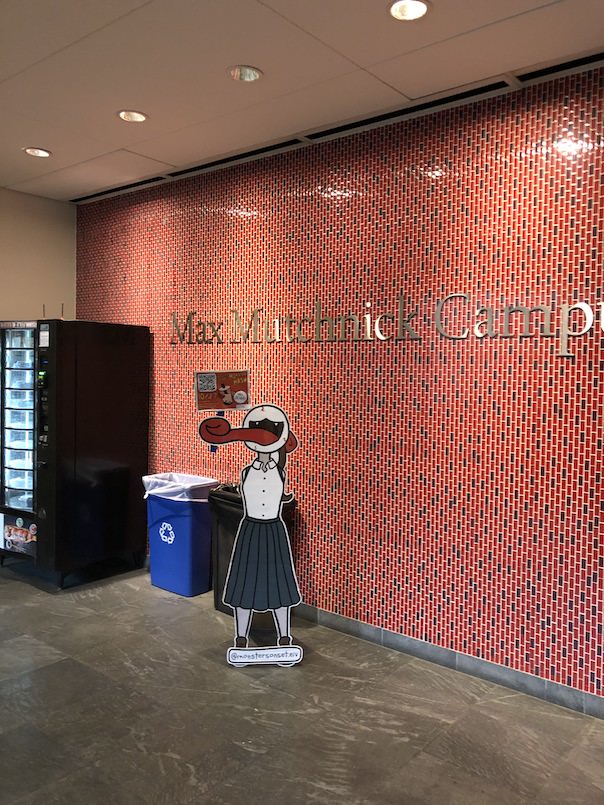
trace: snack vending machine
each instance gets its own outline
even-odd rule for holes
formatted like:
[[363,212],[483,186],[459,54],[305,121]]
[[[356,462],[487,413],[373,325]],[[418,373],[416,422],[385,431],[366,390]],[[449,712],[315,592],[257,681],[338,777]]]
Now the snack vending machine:
[[146,511],[141,489],[141,479],[148,471],[149,374],[150,334],[147,327],[78,321],[0,321],[0,556],[17,555],[29,557],[42,572],[54,574],[60,587],[68,573],[99,561],[114,558],[127,558],[140,566],[146,556]]

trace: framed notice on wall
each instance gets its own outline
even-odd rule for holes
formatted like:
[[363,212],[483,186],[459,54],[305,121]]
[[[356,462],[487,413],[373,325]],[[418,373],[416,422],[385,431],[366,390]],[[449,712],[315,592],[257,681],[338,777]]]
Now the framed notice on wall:
[[249,370],[234,370],[232,371],[201,371],[195,373],[195,393],[197,410],[247,409],[251,407],[249,391]]

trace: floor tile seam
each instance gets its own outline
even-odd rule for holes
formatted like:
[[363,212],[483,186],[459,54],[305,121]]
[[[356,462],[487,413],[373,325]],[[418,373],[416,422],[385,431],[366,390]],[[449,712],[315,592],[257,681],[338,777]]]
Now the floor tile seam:
[[[500,695],[494,690],[495,695],[487,698],[486,696],[475,703],[479,705],[486,705],[493,702],[503,702],[509,699],[520,699],[524,696],[530,695],[498,685],[496,685],[497,688],[501,688],[502,691]],[[537,697],[530,697],[536,699],[539,701],[545,701]]]
[[589,728],[589,737],[593,733],[597,733],[601,732],[604,739],[604,725],[601,719],[593,718],[595,717],[590,717],[591,721]]
[[[222,700],[216,700],[215,706],[223,706],[225,701],[231,701],[234,695],[232,691],[209,687],[203,689],[172,685],[167,686],[161,685],[153,685],[150,683],[143,683],[154,690],[163,691],[168,690],[176,693],[189,695],[191,700],[197,695],[201,693],[206,695],[210,694],[218,694],[222,696]],[[251,699],[253,695],[263,695],[270,696],[271,690],[268,686],[264,686],[266,690],[262,691],[257,688],[250,692],[245,692],[245,695]],[[136,691],[147,698],[150,698],[147,692],[140,690],[137,686]],[[180,711],[185,706],[181,704],[177,705],[172,705],[174,712],[174,708]],[[279,690],[279,692],[294,697],[287,691]],[[194,706],[190,702],[189,709],[185,712],[190,712]],[[207,708],[209,705],[205,703],[202,707]]]
[[[355,620],[346,618],[335,613],[330,613],[308,604],[309,610],[317,610],[313,618],[300,614],[299,618],[306,619],[320,626],[333,629],[347,635],[389,648],[403,654],[454,670],[465,675],[491,682],[531,696],[553,704],[558,704],[556,698],[544,693],[525,691],[522,685],[525,677],[530,677],[545,685],[546,690],[549,685],[553,688],[568,688],[565,685],[545,678],[512,669],[508,666],[500,665],[488,660],[477,658],[465,652],[458,652],[451,649],[447,649],[426,643],[427,646],[438,651],[442,650],[448,657],[455,656],[455,663],[441,661],[437,656],[427,656],[407,648],[388,646],[384,641],[384,634],[396,634],[382,628],[381,639],[357,633],[349,625],[345,630],[337,620],[351,621]],[[478,661],[486,666],[500,667],[504,671],[511,671],[515,680],[514,684],[510,683],[499,682],[482,673],[458,667],[458,662],[464,658]],[[601,699],[603,698],[597,694],[570,688],[581,697],[587,697]],[[562,706],[579,713],[583,713],[587,708],[587,704],[580,708],[567,704]],[[407,637],[410,641],[423,644],[425,642]],[[328,617],[327,621],[322,620],[321,613]],[[594,718],[603,719],[603,715],[598,715]],[[377,627],[370,627],[375,630],[381,631]]]
[[[117,685],[122,688],[132,687],[134,681],[126,679],[115,671],[114,675],[101,668],[93,662],[80,658],[70,656],[66,659],[71,659],[84,666],[88,669],[103,677],[107,683],[114,687]],[[151,685],[153,684],[145,680],[145,684],[160,690],[167,688],[167,685]]]
[[[19,797],[20,798],[6,805],[24,805],[29,801],[32,796],[51,794],[56,787],[66,784],[89,771],[94,776],[97,772],[97,768],[93,762],[80,765],[70,773],[42,786],[34,791]],[[120,779],[113,778],[119,788]],[[136,802],[142,801],[137,799]]]
[[[63,653],[61,649],[56,648],[53,643],[42,639],[36,635],[28,632],[23,632],[20,634],[1,642],[11,642],[15,640],[19,640],[22,638],[26,638],[32,640],[50,650],[56,652]],[[49,637],[55,637],[46,631],[42,635]]]
[[382,673],[382,669],[368,669],[371,676],[363,676],[363,674],[354,674],[348,675],[340,674],[334,675],[326,681],[326,684],[333,684],[334,688],[339,691],[342,681],[351,685],[351,689],[347,692],[351,695],[361,695],[372,690],[380,689],[384,691],[388,690],[387,682],[389,670],[385,668]]
[[[554,772],[556,767],[552,767],[551,771],[546,772],[545,777],[537,786],[537,790],[531,797],[531,805],[540,798],[542,794],[544,794],[547,788],[554,778]],[[523,793],[521,796],[525,796]]]
[[307,722],[311,728],[314,720],[323,716],[333,718],[338,718],[344,722],[349,720],[349,716],[347,708],[348,702],[348,697],[343,693],[340,699],[332,702],[323,702],[312,700],[312,694],[305,697],[297,695],[288,690],[284,690],[281,688],[274,688],[283,694],[290,695],[295,702],[299,702],[309,708],[320,711],[320,713],[312,712],[294,712],[295,704],[289,710],[293,718],[297,720]]
[[111,637],[106,640],[99,640],[92,649],[88,648],[83,648],[79,649],[77,648],[69,650],[63,649],[63,650],[67,657],[79,663],[85,664],[91,667],[88,663],[84,662],[82,658],[83,657],[92,650],[107,648],[111,643]]
[[[95,663],[99,663],[98,652],[108,648],[111,649],[106,660],[114,666],[117,662],[121,668],[137,658],[147,662],[149,651],[155,650],[166,653],[173,652],[170,660],[152,658],[162,669],[171,667],[177,670],[189,670],[194,662],[199,665],[201,656],[205,661],[214,661],[201,651],[197,654],[190,654],[186,657],[178,660],[174,660],[174,652],[190,652],[189,646],[170,645],[154,636],[148,634],[152,644],[145,642],[137,647],[129,646],[125,644],[112,647],[111,640],[87,647],[78,652],[70,654],[79,662],[97,670]],[[139,636],[136,631],[123,636],[136,638]]]
[[[574,768],[578,768],[572,763],[571,756],[575,751],[579,749],[584,738],[589,739],[597,724],[602,721],[588,715],[587,718],[592,719],[594,723],[586,722],[585,729],[579,731],[568,751],[561,757],[561,762],[565,763]],[[603,791],[603,803],[604,801],[604,789]]]
[[[267,690],[267,695],[270,696],[270,691],[275,690],[282,694],[291,696],[293,700],[307,706],[321,710],[325,716],[333,714],[333,708],[338,706],[338,702],[332,703],[323,703],[312,699],[312,693],[306,696],[302,696],[286,688],[280,687],[264,680],[258,680]],[[305,718],[311,717],[306,714],[301,714],[296,717]]]
[[7,576],[6,571],[0,573],[0,588],[2,588],[15,585],[16,586],[20,586],[25,593],[29,585],[19,579],[12,577],[12,578]]
[[[111,640],[105,641],[101,644],[88,646],[80,652],[80,659],[91,655],[106,647],[107,642],[111,648],[111,657],[128,662],[132,657],[143,656],[151,650],[157,649],[165,651],[165,645],[150,634],[144,636],[146,641],[140,646],[127,644],[129,643],[113,645]],[[140,636],[136,631],[132,633],[129,632],[123,635],[126,638],[140,638]],[[89,664],[89,660],[81,659],[79,661]],[[158,663],[167,664],[165,660],[157,660]]]
[[[479,676],[460,669],[447,664],[442,664],[432,659],[411,654],[412,662],[419,665],[426,666],[433,669],[442,669],[444,673],[451,673],[456,679],[468,681],[468,685],[472,680],[479,681],[493,689],[507,687],[490,679]],[[506,690],[511,690],[508,686]]]
[[[506,780],[502,781],[498,780],[494,780],[476,770],[469,769],[458,762],[457,758],[453,756],[448,756],[445,762],[453,766],[461,772],[490,785],[508,790],[523,802],[526,801],[527,805],[535,805],[536,800],[543,792],[546,786],[552,779],[553,773],[548,773],[546,779],[537,785],[537,791],[529,793],[525,790],[520,790],[514,783],[514,781]],[[441,761],[444,759],[439,756],[430,752],[430,746],[441,736],[436,736],[422,751],[431,758]],[[542,768],[540,772],[542,775]]]
[[[350,658],[336,653],[326,658],[337,662],[342,663],[345,668],[349,668],[355,677],[359,677],[360,685],[359,690],[364,686],[373,686],[382,685],[392,675],[393,671],[407,666],[416,659],[412,657],[401,664],[397,664],[396,669],[388,666],[383,663],[364,668],[362,667],[354,666],[354,661]],[[313,654],[320,655],[320,649],[313,649]],[[304,650],[304,642],[302,639],[300,644]],[[395,652],[396,655],[401,656],[399,652]],[[383,689],[387,689],[387,684]]]
[[[325,786],[321,786],[323,797],[320,801],[314,797],[310,799],[305,798],[304,803],[312,802],[331,803],[346,803],[346,805],[381,805],[377,799],[362,799],[355,796],[351,798],[350,794],[339,792],[335,795],[331,794],[328,800],[326,797]],[[223,798],[218,801],[232,803],[236,802],[232,798],[232,790],[224,783],[228,782],[223,778],[205,794],[203,798],[195,801],[195,805],[203,803],[212,803],[216,801],[216,796],[222,794]],[[307,773],[301,772],[292,778],[289,774],[287,783],[279,786],[277,790],[280,794],[286,788],[290,797],[293,788],[299,782],[307,785],[312,784]],[[336,779],[331,786],[332,790],[341,786],[341,781]],[[302,804],[302,799],[298,798],[286,800]],[[237,798],[236,803],[247,801]],[[270,801],[268,794],[264,801]],[[249,765],[246,763],[246,772]],[[279,798],[278,802],[285,801]],[[259,802],[255,798],[253,802]]]
[[[122,740],[118,740],[102,754],[97,756],[96,761],[85,767],[97,772],[99,768],[98,763],[104,758],[107,762],[107,767],[101,772],[108,777],[119,787],[124,782],[120,772],[113,770],[111,760],[117,748],[119,752]],[[186,755],[178,754],[176,758],[171,752],[153,750],[142,752],[146,757],[157,758],[168,758],[176,760],[185,766],[194,766],[203,763],[207,755],[201,750],[197,753]],[[257,762],[258,755],[252,752],[248,752],[243,748],[239,746],[240,752],[237,762],[237,774],[245,774],[249,766]],[[220,756],[232,757],[233,740],[227,739],[222,739],[212,743],[211,748],[220,750]],[[206,796],[209,792],[223,784],[231,772],[225,768],[221,776],[211,788],[200,796]],[[267,744],[269,752],[281,740],[281,736],[275,736],[275,740]],[[124,751],[132,754],[137,750],[133,747],[127,747]],[[197,803],[197,796],[191,792],[191,796],[195,796],[194,800],[185,800]],[[171,802],[170,805],[178,805]]]
[[442,723],[441,727],[435,729],[435,733],[428,740],[421,750],[432,758],[442,759],[435,755],[429,753],[429,747],[442,737],[446,733],[452,730],[458,722],[465,718],[472,709],[472,705],[467,705],[456,717],[449,721],[444,719],[437,719]]
[[[462,766],[456,762],[454,758],[449,757],[445,759],[430,753],[425,746],[418,751],[413,759],[420,759],[423,754],[427,763],[431,763],[435,761],[444,765],[451,765],[465,776],[467,776],[483,784],[496,788],[500,791],[508,792],[515,797],[514,801],[515,805],[536,805],[535,798],[531,796],[528,799],[526,795],[516,791],[508,785],[503,785],[477,772]],[[484,799],[479,805],[490,805],[490,801]],[[427,801],[422,801],[422,805],[433,805]],[[498,798],[497,803],[501,803]]]
[[541,703],[545,706],[541,716],[553,719],[558,718],[564,719],[568,723],[574,722],[583,723],[587,725],[602,723],[602,719],[545,699],[527,692],[519,691],[513,691],[510,689],[510,695],[490,699],[486,699],[475,703],[476,707],[486,706],[494,702],[502,702],[508,699],[518,698],[521,701],[525,696],[532,702],[537,703]]
[[143,611],[143,607],[130,604],[126,602],[122,602],[120,603],[113,603],[110,605],[106,605],[98,607],[93,607],[89,606],[87,607],[90,611],[91,616],[95,616],[105,618],[110,614],[114,612],[122,612],[126,610],[139,610]]
[[31,674],[44,668],[50,667],[66,660],[71,659],[69,655],[63,654],[63,655],[49,662],[29,668],[7,676],[0,676],[0,685],[6,682],[9,682]]
[[[402,669],[418,658],[412,658],[412,659],[399,662],[397,657],[393,657],[393,662],[392,666],[388,666],[384,663],[373,666],[367,670],[379,676],[379,680],[382,681],[392,675],[394,670]],[[398,657],[402,658],[408,655],[402,655],[397,652]]]
[[36,609],[42,609],[44,618],[54,622],[47,625],[47,628],[54,625],[69,628],[72,622],[82,622],[91,617],[98,614],[91,610],[82,613],[81,608],[75,611],[66,607],[65,610],[50,608],[45,608],[41,605],[29,609],[30,612]]
[[[560,705],[556,705],[529,694],[518,692],[516,696],[504,697],[476,702],[471,705],[471,709],[481,712],[485,715],[490,715],[484,712],[484,708],[487,708],[490,704],[503,702],[507,699],[512,699],[517,698],[522,706],[522,698],[527,697],[538,705],[540,703],[546,706],[543,710],[538,713],[531,716],[533,718],[537,717],[541,720],[548,719],[552,722],[551,726],[556,727],[556,720],[562,718],[566,724],[582,724],[582,728],[577,731],[577,735],[570,741],[573,747],[575,743],[590,725],[588,720],[593,718],[577,711],[571,710]],[[535,729],[542,730],[541,722]],[[597,719],[592,719],[597,722]]]
[[36,637],[27,632],[18,630],[16,634],[11,634],[10,636],[4,637],[0,636],[0,647],[1,649],[3,644],[11,640],[21,637]]
[[[559,770],[562,774],[566,770],[568,766],[582,774],[585,778],[584,772],[567,759],[560,765]],[[597,803],[604,802],[604,782],[601,784],[590,779],[588,781],[590,785],[598,789],[602,792],[602,797]],[[544,790],[539,793],[544,793],[549,786],[553,784],[555,788],[556,780],[556,775],[552,773],[552,775],[545,785]],[[591,805],[591,803],[586,803],[586,805]]]
[[[444,675],[450,672],[461,682],[466,684],[466,686],[470,686],[472,681],[481,683],[488,687],[485,691],[479,695],[476,692],[471,695],[476,699],[468,704],[472,706],[481,703],[486,703],[491,700],[488,696],[492,693],[496,693],[497,689],[504,687],[481,677],[477,677],[455,669],[448,666],[443,666],[419,657],[413,657],[410,662],[405,664],[421,669],[424,668],[427,662],[433,672],[437,669],[442,669]],[[508,687],[506,690],[511,691]]]
[[110,606],[105,606],[97,608],[87,607],[89,611],[85,617],[95,617],[108,619],[106,618],[113,613],[125,612],[126,610],[135,612],[140,611],[143,615],[145,612],[145,608],[126,603],[111,604]]
[[[104,704],[110,694],[114,697],[118,695],[127,696],[130,701],[135,695],[141,707],[148,704],[152,707],[156,705],[156,701],[143,690],[138,687],[132,687],[116,681],[109,678],[110,687],[110,691],[103,689],[97,689],[90,693],[86,693],[67,705],[68,709],[72,707],[87,707]],[[49,732],[46,727],[42,726],[39,718],[37,709],[32,708],[23,717],[34,726],[41,730],[50,737],[56,735],[54,731]],[[65,705],[60,705],[59,711],[65,710]],[[52,718],[53,708],[50,712],[49,719]]]
[[[578,733],[569,749],[562,755],[558,754],[549,761],[545,770],[541,766],[540,774],[542,781],[539,785],[536,793],[530,795],[530,799],[525,800],[532,805],[554,778],[556,769],[561,764],[557,761],[564,762],[568,762],[568,756],[576,744],[580,739],[582,733]],[[465,712],[458,717],[449,727],[449,729],[453,728],[457,722],[466,717],[471,717],[472,711],[479,709],[481,703],[475,703],[468,706]],[[432,757],[439,759],[438,755],[434,755],[430,753],[429,748],[439,736],[434,737],[424,749],[425,752]],[[463,771],[467,771],[464,767],[458,764],[454,758],[448,758],[447,761]],[[506,787],[510,788],[516,796],[527,797],[527,794],[513,788],[508,784]],[[475,775],[481,779],[489,782],[489,778],[481,775]],[[517,693],[520,698],[529,694]],[[542,701],[540,698],[535,700]],[[561,708],[563,711],[567,708]]]
[[[59,776],[51,781],[43,784],[33,791],[29,791],[25,794],[21,794],[15,799],[5,804],[8,805],[19,805],[26,802],[32,797],[44,793],[46,789],[51,791],[55,786],[64,783],[82,770],[82,766],[73,766],[75,767],[71,770],[62,774],[59,768]],[[28,724],[32,726],[47,738],[51,740],[56,744],[58,743],[65,752],[65,756],[69,758],[70,754],[67,747],[62,744],[56,737],[47,733],[36,724]]]

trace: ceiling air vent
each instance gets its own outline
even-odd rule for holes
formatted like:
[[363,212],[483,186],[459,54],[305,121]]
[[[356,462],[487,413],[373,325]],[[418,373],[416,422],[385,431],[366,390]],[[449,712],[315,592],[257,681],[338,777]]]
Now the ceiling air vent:
[[272,145],[237,154],[207,163],[201,164],[197,166],[175,171],[168,174],[171,178],[176,178],[213,169],[231,164],[249,160],[272,153],[276,153],[296,147],[304,145],[304,141],[297,139],[293,139],[287,141]]
[[353,132],[361,128],[371,128],[417,115],[422,112],[433,110],[490,94],[502,90],[508,91],[512,88],[506,81],[499,81],[490,84],[414,105],[340,126],[305,135],[307,140],[314,141],[344,135],[349,132]]
[[516,78],[521,82],[528,82],[555,76],[568,72],[578,72],[588,68],[596,66],[598,62],[604,63],[604,53],[600,52],[592,55],[543,68],[516,75]]
[[147,185],[161,183],[166,181],[166,176],[161,176],[135,182],[130,184],[109,189],[85,196],[71,199],[71,203],[78,203],[95,200],[100,198],[125,192]]

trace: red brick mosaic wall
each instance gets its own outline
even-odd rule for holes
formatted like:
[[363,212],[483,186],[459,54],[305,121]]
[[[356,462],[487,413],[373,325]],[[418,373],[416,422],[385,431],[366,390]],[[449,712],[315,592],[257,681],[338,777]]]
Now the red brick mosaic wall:
[[[592,72],[336,141],[79,207],[77,317],[149,325],[154,333],[151,471],[185,471],[234,482],[247,458],[244,446],[223,446],[213,455],[198,437],[192,375],[197,370],[250,368],[253,402],[274,402],[287,410],[301,446],[289,459],[288,478],[300,506],[292,545],[305,602],[321,608],[594,693],[602,694],[604,566],[602,480],[602,329],[604,80],[601,72]],[[394,318],[379,319],[380,338],[354,341],[351,323],[343,341],[328,342],[328,324],[321,325],[321,341],[313,340],[313,325],[302,321],[299,340],[266,341],[233,343],[233,309],[246,321],[261,307],[260,320],[313,318],[317,299],[325,316],[397,314],[401,294],[405,300],[399,341]],[[201,321],[223,322],[224,344],[171,344],[173,311],[182,326],[189,310]],[[506,339],[503,312],[506,305],[547,306],[552,309],[551,337],[539,335],[539,313],[523,338],[523,315],[515,313]],[[584,328],[586,310],[563,312],[563,304],[588,303],[597,315],[589,333],[568,338],[569,357],[561,357],[560,318],[567,314],[574,332]],[[451,294],[467,294],[444,303],[441,329],[465,339],[446,338],[436,327],[436,307]]]

